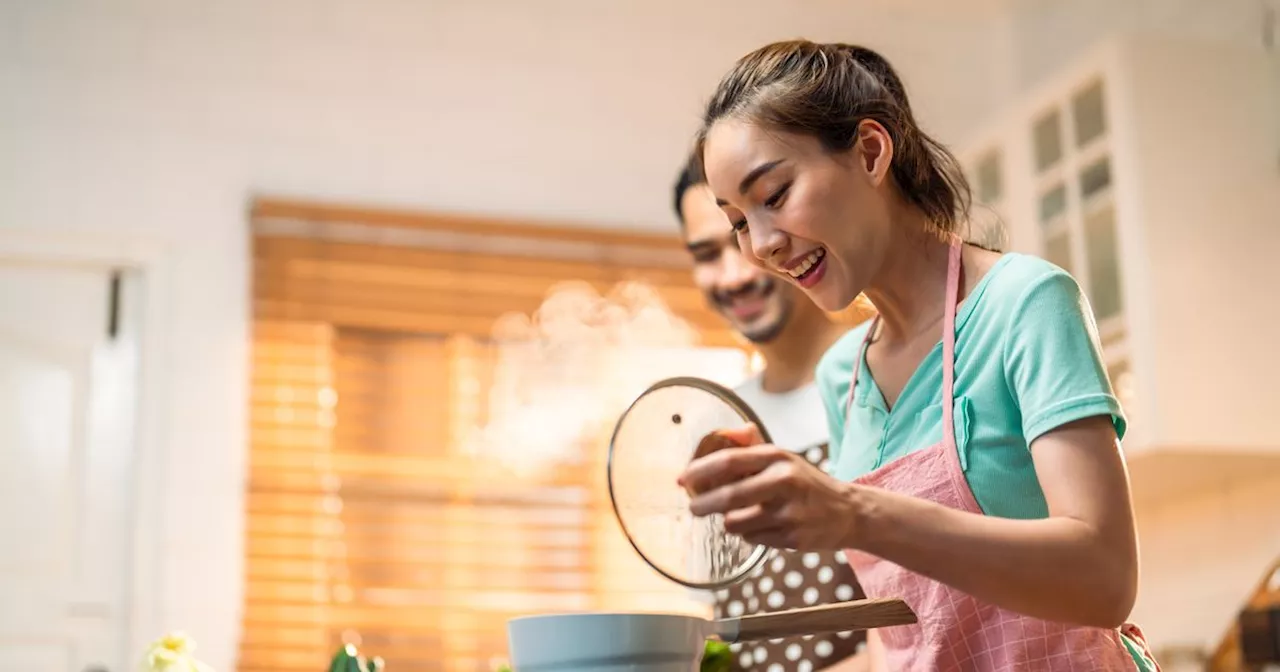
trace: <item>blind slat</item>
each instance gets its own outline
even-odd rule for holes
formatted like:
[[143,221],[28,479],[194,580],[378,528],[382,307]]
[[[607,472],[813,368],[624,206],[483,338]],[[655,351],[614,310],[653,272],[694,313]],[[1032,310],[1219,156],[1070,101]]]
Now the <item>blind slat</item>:
[[[477,312],[498,313],[513,311],[532,313],[556,284],[555,278],[515,276],[496,273],[478,275],[474,269],[404,268],[393,270],[365,264],[347,264],[325,260],[307,260],[279,266],[265,262],[255,267],[254,281],[256,292],[265,297],[309,301],[324,301],[340,303],[377,300],[388,306],[435,307],[448,310],[469,309]],[[642,277],[649,285],[658,288],[669,309],[698,321],[710,321],[717,318],[704,312],[702,294],[685,282],[674,285],[661,285]],[[615,285],[615,280],[598,280],[586,284],[603,296]],[[380,291],[376,296],[361,293],[374,288]]]
[[[447,250],[287,236],[257,235],[254,240],[253,259],[255,263],[285,263],[302,260],[317,259],[370,264],[387,268],[434,268],[471,271],[479,275],[492,273],[517,275],[527,278],[547,278],[565,282],[594,281],[614,282],[643,278],[653,284],[688,288],[688,264],[674,269],[666,266],[621,264],[609,258],[583,259],[552,258],[525,254],[509,254]],[[614,249],[625,250],[627,245],[614,245]]]
[[506,222],[484,217],[454,213],[423,213],[382,208],[373,208],[348,204],[320,203],[280,198],[261,198],[254,202],[252,212],[255,219],[285,218],[314,222],[363,223],[371,226],[468,233],[490,236],[517,236],[526,238],[622,245],[646,248],[671,249],[680,247],[672,235],[656,235],[651,232],[627,231],[614,228],[605,230],[577,225],[566,225],[549,222]]

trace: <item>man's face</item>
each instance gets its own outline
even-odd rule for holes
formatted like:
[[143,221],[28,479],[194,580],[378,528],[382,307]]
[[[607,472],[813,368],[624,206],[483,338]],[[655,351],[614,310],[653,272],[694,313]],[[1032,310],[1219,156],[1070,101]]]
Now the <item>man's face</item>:
[[709,188],[704,183],[690,188],[685,192],[681,203],[685,221],[684,238],[693,260],[693,276],[695,284],[704,294],[712,307],[725,316],[735,330],[754,343],[763,343],[774,339],[781,332],[790,316],[797,289],[746,260],[738,246],[738,240],[725,213],[717,206]]

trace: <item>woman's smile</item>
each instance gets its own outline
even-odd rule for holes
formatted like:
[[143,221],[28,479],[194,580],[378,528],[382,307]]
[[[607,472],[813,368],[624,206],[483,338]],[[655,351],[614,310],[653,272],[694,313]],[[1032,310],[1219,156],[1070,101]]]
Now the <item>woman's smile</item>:
[[826,267],[826,252],[824,248],[819,247],[784,264],[781,270],[786,273],[802,287],[808,289],[816,285],[823,277]]

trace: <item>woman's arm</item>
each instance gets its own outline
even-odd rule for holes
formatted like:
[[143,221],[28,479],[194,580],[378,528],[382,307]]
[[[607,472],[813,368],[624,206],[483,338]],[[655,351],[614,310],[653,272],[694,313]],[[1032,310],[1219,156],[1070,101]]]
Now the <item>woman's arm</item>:
[[726,529],[753,542],[781,548],[811,549],[854,548],[879,556],[988,602],[1038,618],[1109,628],[1121,626],[1133,607],[1138,577],[1136,535],[1125,468],[1110,417],[1098,416],[1067,423],[1040,436],[1031,446],[1034,463],[1049,509],[1048,519],[1017,520],[961,511],[923,499],[835,480],[788,451],[750,441],[752,430],[734,432],[739,444],[753,447],[719,451],[695,461],[680,479],[695,495],[690,507],[695,516],[724,512]]
[[868,660],[868,669],[872,672],[890,672],[885,655],[885,650],[876,630],[872,629],[867,632],[867,645],[864,653]]
[[963,512],[926,501],[871,488],[849,487],[857,518],[848,545],[888,559],[908,569],[954,587],[981,600],[1039,618],[1107,628],[1120,626],[1132,610],[1138,583],[1138,549],[1127,475],[1111,418],[1099,416],[1066,424],[1039,437],[1031,446],[1035,468],[1049,508],[1048,519],[1014,520]]
[[694,461],[679,481],[694,494],[690,507],[695,516],[723,513],[726,530],[770,547],[805,549],[858,549],[886,559],[993,604],[1039,618],[1107,628],[1121,626],[1134,604],[1137,582],[1137,543],[1126,473],[1112,421],[1103,415],[1066,423],[1036,439],[1030,449],[1048,506],[1048,519],[1017,520],[960,511],[927,500],[835,480],[790,452],[759,443],[759,434],[752,427],[727,433],[738,444],[753,447],[719,451]]

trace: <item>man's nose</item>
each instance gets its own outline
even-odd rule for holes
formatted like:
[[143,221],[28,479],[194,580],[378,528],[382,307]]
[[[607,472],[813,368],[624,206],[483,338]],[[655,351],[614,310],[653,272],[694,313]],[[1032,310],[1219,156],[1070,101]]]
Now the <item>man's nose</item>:
[[720,290],[728,292],[744,288],[752,283],[760,271],[738,249],[731,249],[724,252],[722,256],[722,268],[719,280]]

